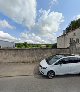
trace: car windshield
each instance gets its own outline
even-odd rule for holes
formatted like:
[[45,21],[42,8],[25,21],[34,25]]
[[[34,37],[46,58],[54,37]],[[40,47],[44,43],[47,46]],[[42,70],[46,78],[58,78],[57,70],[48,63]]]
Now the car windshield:
[[50,65],[51,65],[63,56],[59,55],[55,55],[57,56],[51,56],[47,58],[46,57],[46,62]]

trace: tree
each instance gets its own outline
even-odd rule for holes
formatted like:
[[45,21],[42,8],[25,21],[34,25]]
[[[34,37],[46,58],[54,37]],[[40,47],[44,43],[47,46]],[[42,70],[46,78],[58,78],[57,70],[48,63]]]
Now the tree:
[[22,48],[23,46],[23,44],[21,43],[16,43],[16,47],[18,48]]
[[56,43],[52,45],[52,48],[57,48],[57,43]]
[[23,44],[24,48],[27,48],[28,47],[27,42],[24,42]]
[[80,27],[80,19],[76,20],[71,21],[71,22],[67,28],[66,29],[66,33],[67,33],[76,29]]

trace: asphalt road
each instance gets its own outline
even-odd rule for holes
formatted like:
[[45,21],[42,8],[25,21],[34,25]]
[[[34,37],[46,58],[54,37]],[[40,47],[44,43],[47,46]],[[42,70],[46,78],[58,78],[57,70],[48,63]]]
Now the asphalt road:
[[40,76],[42,75],[35,75],[33,76],[23,76],[9,77],[0,78],[0,92],[80,92],[80,77],[79,75],[65,76],[58,76],[52,79],[48,79],[45,77]]

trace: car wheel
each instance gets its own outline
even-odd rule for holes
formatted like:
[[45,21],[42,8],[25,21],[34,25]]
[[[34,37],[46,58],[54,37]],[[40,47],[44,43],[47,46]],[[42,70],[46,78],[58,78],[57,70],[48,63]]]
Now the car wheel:
[[48,72],[47,75],[49,79],[51,79],[55,76],[55,72],[51,70],[51,71]]

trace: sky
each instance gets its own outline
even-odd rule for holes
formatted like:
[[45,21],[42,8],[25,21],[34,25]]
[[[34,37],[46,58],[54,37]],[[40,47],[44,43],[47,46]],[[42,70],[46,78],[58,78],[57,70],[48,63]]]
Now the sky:
[[3,40],[17,43],[20,42],[24,42],[38,44],[45,44],[50,43],[48,44],[53,44],[57,42],[57,37],[61,35],[62,35],[63,31],[70,23],[73,20],[80,18],[80,0],[0,0],[0,40]]

